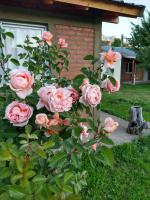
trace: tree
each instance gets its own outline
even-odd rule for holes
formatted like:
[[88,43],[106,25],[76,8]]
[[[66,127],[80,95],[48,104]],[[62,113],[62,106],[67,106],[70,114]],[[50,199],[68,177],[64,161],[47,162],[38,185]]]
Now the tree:
[[113,47],[120,47],[121,45],[121,39],[119,38],[115,38],[112,44]]
[[131,38],[129,41],[130,44],[133,49],[136,53],[137,54],[137,58],[140,62],[140,66],[146,69],[150,69],[150,13],[148,13],[148,16],[141,19],[140,23],[138,24],[136,24],[132,23],[132,27]]

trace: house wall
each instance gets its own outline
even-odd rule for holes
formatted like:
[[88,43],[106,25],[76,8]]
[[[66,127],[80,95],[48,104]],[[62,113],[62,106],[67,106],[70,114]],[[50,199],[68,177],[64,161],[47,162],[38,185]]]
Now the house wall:
[[88,67],[93,67],[88,64],[90,63],[85,61],[84,62],[83,57],[88,54],[92,54],[93,56],[94,50],[94,29],[92,28],[84,27],[80,27],[57,24],[56,26],[55,24],[55,32],[57,39],[60,37],[62,37],[66,39],[66,40],[69,44],[69,50],[71,57],[70,63],[71,73],[70,75],[70,72],[63,72],[63,75],[67,76],[70,78],[72,78],[80,73],[80,68],[85,65]]
[[[121,81],[124,82],[132,82],[133,80],[133,73],[126,73],[126,63],[131,62],[133,61],[128,59],[123,58],[122,60],[122,64],[121,77]],[[139,68],[136,68],[136,81],[140,81],[138,82],[143,81],[144,81],[143,76],[144,78],[143,70]],[[133,65],[132,71],[134,71],[134,67]]]
[[54,38],[55,40],[59,38],[60,37],[64,37],[67,41],[69,45],[69,49],[71,53],[70,58],[70,67],[71,69],[69,73],[65,74],[67,77],[72,78],[79,73],[81,67],[86,65],[88,63],[82,59],[86,54],[93,54],[98,57],[100,49],[99,47],[101,36],[101,21],[99,17],[93,17],[91,18],[72,15],[62,14],[53,14],[47,11],[32,10],[19,8],[1,6],[0,9],[0,20],[13,21],[27,23],[32,23],[43,24],[47,25],[48,29],[49,30],[54,34]]
[[136,71],[136,81],[144,81],[144,80],[143,77],[144,79],[144,74],[143,69],[138,68]]

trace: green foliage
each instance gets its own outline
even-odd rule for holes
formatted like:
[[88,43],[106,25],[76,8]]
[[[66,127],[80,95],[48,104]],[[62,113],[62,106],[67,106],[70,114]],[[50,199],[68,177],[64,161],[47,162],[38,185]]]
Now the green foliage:
[[142,67],[148,69],[150,68],[149,66],[150,58],[149,60],[150,48],[150,33],[149,35],[150,29],[150,13],[148,13],[148,16],[141,19],[140,23],[138,24],[132,24],[132,28],[131,39],[129,41],[130,44],[137,54],[137,58],[140,62],[140,67]]
[[121,45],[121,39],[119,38],[115,38],[114,41],[113,41],[111,46],[114,47],[120,47]]

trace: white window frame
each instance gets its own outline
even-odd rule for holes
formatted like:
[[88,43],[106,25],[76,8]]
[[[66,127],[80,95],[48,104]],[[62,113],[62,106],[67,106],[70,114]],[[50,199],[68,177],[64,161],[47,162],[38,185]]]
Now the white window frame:
[[9,28],[9,26],[16,28],[14,27],[19,28],[20,27],[31,28],[31,27],[35,29],[35,30],[40,28],[44,30],[42,31],[47,31],[48,27],[47,29],[47,25],[38,24],[36,23],[37,24],[31,23],[26,23],[18,22],[4,21],[0,21],[0,25],[3,29],[4,28],[6,24]]

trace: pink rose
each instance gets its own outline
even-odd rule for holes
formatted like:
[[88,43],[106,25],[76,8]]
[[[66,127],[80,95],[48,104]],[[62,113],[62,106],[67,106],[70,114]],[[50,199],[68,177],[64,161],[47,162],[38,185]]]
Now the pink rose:
[[5,112],[5,118],[9,120],[13,125],[14,126],[22,127],[26,125],[31,117],[33,113],[33,108],[28,105],[24,103],[19,103],[18,101],[14,101],[8,105]]
[[114,86],[108,78],[106,79],[102,82],[102,88],[104,88],[108,93],[112,92],[116,92],[119,91],[120,87],[120,82],[116,79],[115,78],[116,82]]
[[86,84],[84,85],[83,85],[81,89],[82,93],[82,96],[81,96],[79,101],[85,105],[86,106],[91,105],[89,106],[95,107],[99,104],[101,100],[101,95],[102,97],[100,87],[97,85]]
[[42,113],[38,114],[37,113],[35,123],[41,127],[45,127],[46,128],[49,120],[46,114]]
[[43,42],[44,40],[50,47],[52,44],[52,40],[53,36],[50,32],[46,31],[44,33],[43,31],[42,38]]
[[48,123],[48,127],[52,126],[56,126],[62,123],[62,119],[59,118],[59,113],[55,113],[53,116],[53,119],[50,119]]
[[72,100],[73,98],[73,103],[74,103],[79,99],[79,95],[77,91],[78,90],[76,90],[70,86],[68,88],[71,94]]
[[37,109],[42,109],[40,108],[46,107],[46,109],[50,111],[49,104],[49,99],[52,94],[53,91],[57,89],[56,88],[54,85],[48,85],[50,86],[41,87],[38,91],[38,93],[37,91],[39,98],[40,96],[40,99],[37,105]]
[[60,38],[59,37],[58,44],[60,48],[67,48],[68,46],[68,45],[65,40],[66,39]]
[[64,120],[59,117],[59,113],[55,113],[53,116],[53,119],[49,120],[48,126],[53,126],[62,125],[67,126],[69,124],[68,120]]
[[71,95],[70,91],[66,88],[57,88],[59,89],[55,89],[52,93],[52,94],[49,99],[49,107],[51,112],[66,112],[70,110],[72,106],[73,100],[71,96]]
[[30,75],[30,74],[27,70],[23,69],[13,69],[10,73],[10,80],[9,85],[12,90],[16,92],[17,96],[21,98],[21,99],[25,99],[26,97],[27,96],[31,94],[33,89],[32,90],[32,86],[34,82],[34,77]]
[[[48,137],[49,137],[54,134],[59,134],[59,125],[68,125],[68,121],[67,120],[63,120],[60,118],[59,117],[59,113],[55,113],[53,116],[53,119],[49,119],[47,125],[47,127],[45,128],[49,129],[45,132],[45,136]],[[56,130],[51,127],[56,126],[57,129]]]
[[37,105],[37,109],[39,109],[45,106],[48,111],[55,112],[65,112],[70,110],[72,106],[73,100],[70,93],[69,89],[65,88],[57,88],[53,85],[49,85],[51,86],[42,87],[38,92],[38,96],[39,94],[40,99]]
[[94,144],[90,147],[95,151],[96,151],[97,147],[97,144]]
[[111,69],[115,68],[115,63],[116,65],[117,60],[121,59],[121,54],[117,52],[113,52],[111,48],[110,48],[108,52],[106,53],[104,53],[100,54],[102,55],[102,61],[104,62],[104,66],[108,68],[112,68]]
[[88,127],[82,123],[80,123],[81,128],[83,129],[81,133],[80,134],[80,140],[84,143],[89,141],[89,138]]
[[108,117],[107,119],[106,117],[104,124],[104,128],[103,128],[106,133],[112,133],[116,130],[119,125],[117,121],[116,123],[112,118]]
[[87,79],[86,77],[83,81],[82,85],[80,87],[81,92],[82,91],[82,87],[86,85],[90,84],[88,77]]

